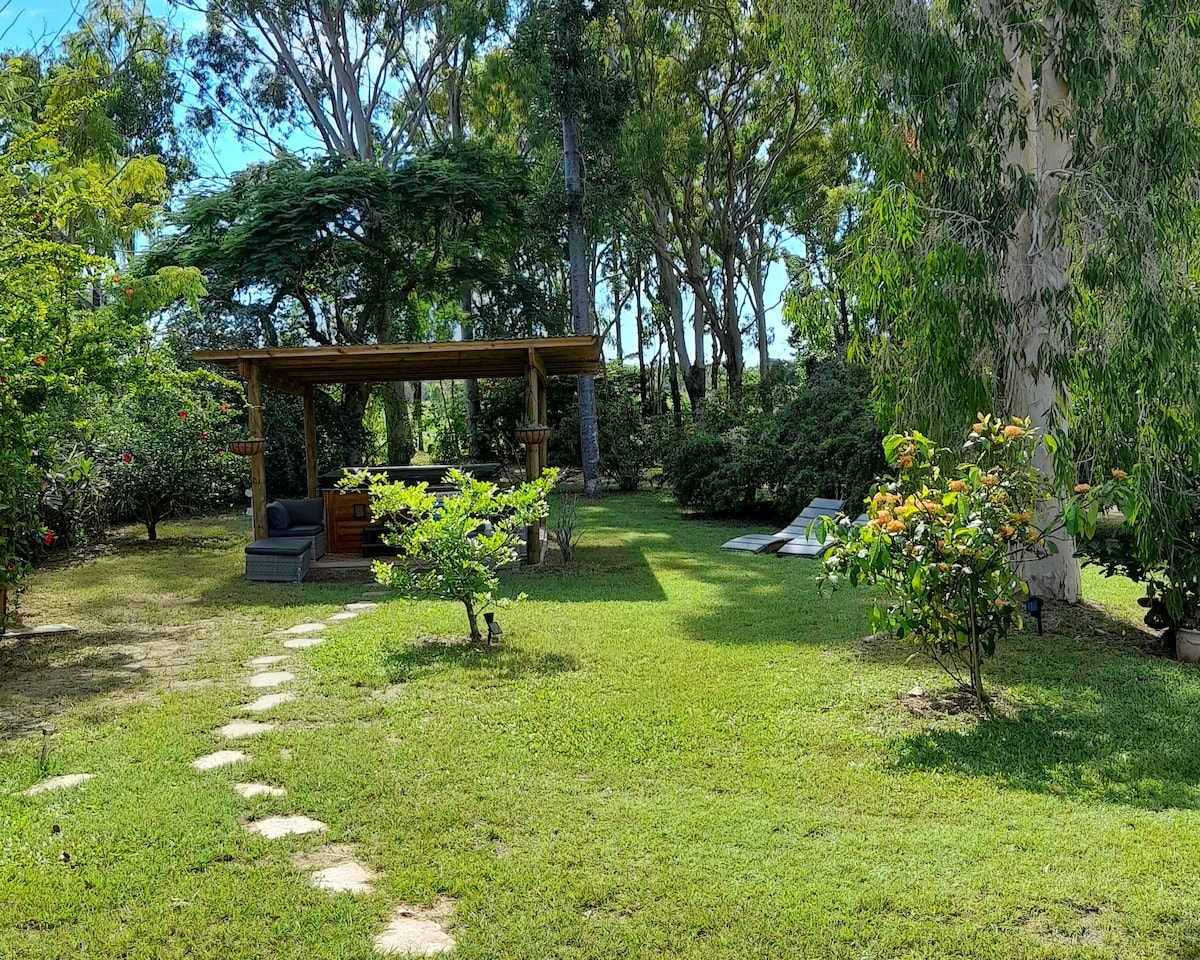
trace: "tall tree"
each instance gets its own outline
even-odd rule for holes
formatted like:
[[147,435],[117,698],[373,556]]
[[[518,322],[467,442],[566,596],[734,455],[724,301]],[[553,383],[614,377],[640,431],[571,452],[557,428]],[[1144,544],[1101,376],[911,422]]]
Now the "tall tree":
[[[843,29],[835,56],[849,81],[848,114],[864,117],[862,147],[877,189],[849,248],[859,322],[890,334],[874,341],[892,416],[945,437],[985,405],[1024,417],[1060,438],[1059,479],[1070,480],[1079,450],[1070,427],[1104,410],[1103,421],[1128,424],[1128,392],[1139,385],[1151,397],[1169,366],[1182,363],[1194,382],[1197,338],[1179,331],[1193,307],[1179,311],[1195,295],[1185,256],[1196,216],[1195,181],[1200,145],[1196,90],[1200,89],[1196,0],[1174,0],[1150,6],[1109,0],[1084,3],[987,0],[979,5],[879,1],[852,5],[837,0],[822,11]],[[1079,597],[1079,577],[1071,541],[1063,536],[1055,556],[1027,567],[1033,592],[1070,601]],[[811,54],[820,32],[796,16],[794,49]],[[1086,389],[1086,412],[1076,401]]]
[[[584,229],[584,181],[579,126],[579,91],[577,63],[580,57],[580,33],[586,23],[584,8],[577,0],[559,0],[560,8],[556,36],[563,63],[561,101],[563,161],[565,183],[572,328],[576,335],[586,336],[595,332],[591,317],[595,294],[594,286],[589,281],[587,246]],[[585,496],[594,497],[600,494],[600,457],[595,384],[593,375],[580,375],[577,380],[581,454]]]

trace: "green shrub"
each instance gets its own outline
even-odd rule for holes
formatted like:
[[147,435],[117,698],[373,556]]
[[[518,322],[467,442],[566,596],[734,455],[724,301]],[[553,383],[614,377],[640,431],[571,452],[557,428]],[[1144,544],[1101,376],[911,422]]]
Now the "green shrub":
[[156,540],[158,523],[187,511],[227,506],[241,501],[248,474],[248,460],[228,454],[224,447],[230,437],[242,431],[232,429],[233,408],[179,379],[174,382],[159,382],[121,400],[114,407],[104,428],[108,451],[109,500],[114,521],[133,520],[144,524],[149,540]]
[[1073,535],[1090,534],[1101,507],[1112,500],[1120,479],[1094,488],[1081,484],[1056,512],[1047,508],[1055,492],[1034,462],[1043,444],[1052,453],[1052,442],[1030,430],[1029,422],[981,416],[970,432],[957,466],[943,467],[949,455],[918,432],[890,435],[884,442],[885,453],[897,472],[879,481],[869,503],[869,523],[853,528],[847,519],[823,522],[821,535],[835,540],[824,567],[824,582],[833,588],[845,583],[877,587],[885,597],[872,611],[872,629],[889,632],[925,653],[983,705],[988,701],[982,679],[983,662],[1012,629],[1022,629],[1026,585],[1021,578],[1020,562],[1052,554],[1056,548],[1052,535],[1064,526]]
[[805,384],[768,412],[754,410],[739,412],[715,397],[706,404],[703,423],[670,440],[672,452],[664,467],[680,505],[713,514],[734,514],[760,509],[764,497],[769,496],[771,511],[780,519],[791,519],[816,496],[844,499],[853,506],[861,503],[872,482],[883,467],[882,434],[874,422],[868,372],[834,359],[810,365]]

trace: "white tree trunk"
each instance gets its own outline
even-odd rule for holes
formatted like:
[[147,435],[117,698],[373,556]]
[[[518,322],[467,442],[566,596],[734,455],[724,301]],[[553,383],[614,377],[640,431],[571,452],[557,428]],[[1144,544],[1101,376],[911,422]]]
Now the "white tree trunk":
[[[1013,132],[1006,148],[1006,167],[1015,174],[1032,180],[1037,193],[1034,202],[1020,210],[1005,255],[1002,274],[1004,296],[1012,316],[1005,376],[1005,399],[1008,415],[1030,418],[1035,428],[1065,430],[1065,418],[1055,415],[1068,402],[1061,384],[1056,380],[1052,364],[1065,348],[1061,328],[1055,321],[1056,311],[1070,284],[1071,251],[1064,242],[1055,205],[1072,152],[1067,126],[1072,108],[1070,90],[1056,68],[1061,29],[1060,18],[1047,18],[1043,23],[1040,77],[1034,88],[1032,51],[1022,47],[1013,30],[1005,29],[1005,53],[1011,68],[1008,95],[1014,98],[1023,122],[1023,130]],[[1026,561],[1024,573],[1032,595],[1074,603],[1080,597],[1080,577],[1073,539],[1063,532],[1053,538],[1057,553],[1044,559]],[[1040,520],[1050,526],[1062,504],[1055,500],[1042,509]],[[1051,457],[1043,451],[1036,466],[1048,476],[1054,475]]]

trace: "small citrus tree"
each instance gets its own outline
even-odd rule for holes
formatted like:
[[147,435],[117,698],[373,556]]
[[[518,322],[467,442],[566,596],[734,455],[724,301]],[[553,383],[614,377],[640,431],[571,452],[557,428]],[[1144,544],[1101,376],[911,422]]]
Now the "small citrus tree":
[[341,482],[348,487],[368,485],[374,515],[389,528],[383,541],[397,549],[400,562],[374,561],[377,582],[398,590],[410,601],[434,599],[459,601],[465,606],[471,639],[477,643],[482,637],[477,616],[488,608],[507,606],[515,600],[496,596],[497,568],[516,559],[521,529],[549,515],[546,498],[557,477],[557,470],[547,470],[539,479],[506,491],[452,468],[445,479],[457,489],[441,497],[430,493],[425,483],[408,486],[362,470]]
[[826,560],[822,581],[833,589],[845,582],[883,587],[887,598],[872,609],[872,628],[915,644],[984,705],[987,701],[981,666],[1011,629],[1023,629],[1024,598],[1029,590],[1021,575],[1021,561],[1048,557],[1056,548],[1050,535],[1064,527],[1073,535],[1092,530],[1103,503],[1110,502],[1126,475],[1119,470],[1102,486],[1077,485],[1052,523],[1040,527],[1035,519],[1055,493],[1033,461],[1040,445],[1053,449],[1053,440],[1030,429],[1029,420],[1005,421],[982,414],[965,441],[962,461],[949,470],[941,466],[951,451],[938,449],[919,432],[887,436],[883,452],[897,470],[896,477],[881,480],[867,503],[869,521],[856,529],[847,520],[823,522],[824,534],[836,540]]

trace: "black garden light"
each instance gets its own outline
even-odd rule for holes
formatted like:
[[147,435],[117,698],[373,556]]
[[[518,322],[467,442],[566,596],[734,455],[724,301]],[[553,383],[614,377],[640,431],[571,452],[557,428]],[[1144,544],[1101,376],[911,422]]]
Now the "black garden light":
[[494,638],[499,637],[502,633],[501,625],[494,620],[495,612],[486,612],[483,614],[487,629],[487,641],[490,646]]
[[1027,598],[1025,606],[1026,612],[1031,616],[1036,619],[1038,627],[1038,634],[1042,636],[1043,630],[1043,623],[1042,619],[1043,605],[1043,601],[1041,597],[1031,596]]

